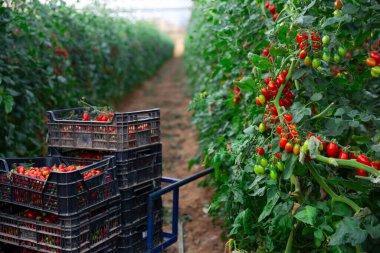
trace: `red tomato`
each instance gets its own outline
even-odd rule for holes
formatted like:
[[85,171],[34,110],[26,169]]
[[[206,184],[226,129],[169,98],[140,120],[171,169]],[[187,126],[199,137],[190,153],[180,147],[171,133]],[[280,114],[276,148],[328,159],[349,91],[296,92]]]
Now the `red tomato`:
[[363,176],[364,177],[368,175],[367,171],[359,169],[357,169],[357,175],[359,176]]
[[273,115],[278,115],[278,114],[277,110],[275,106],[271,106],[273,107],[270,107],[270,110]]
[[281,134],[282,130],[283,129],[279,126],[276,127],[276,132],[279,134]]
[[268,84],[269,91],[270,90],[272,91],[277,90],[277,87],[274,81],[270,81]]
[[301,50],[300,55],[299,53],[299,58],[302,59],[303,59],[307,56],[307,52],[305,50]]
[[256,149],[256,153],[260,155],[261,156],[265,154],[265,150],[261,147],[257,147]]
[[287,142],[285,146],[285,151],[289,153],[293,151],[293,144],[291,142]]
[[267,49],[263,49],[262,53],[264,56],[268,56],[269,54],[269,50]]
[[280,85],[284,83],[285,81],[285,77],[286,79],[285,75],[281,73],[277,78],[276,81],[278,80],[278,84],[280,84]]
[[284,119],[288,122],[291,122],[292,120],[292,115],[289,113],[284,115]]
[[266,78],[265,79],[265,84],[267,84],[268,85],[270,81],[270,78],[268,77]]
[[339,152],[338,145],[333,142],[332,142],[327,145],[326,152],[329,157],[337,157]]
[[380,170],[380,161],[375,161],[371,162],[371,167],[377,170]]
[[288,143],[288,139],[286,138],[281,138],[279,144],[280,148],[283,149],[284,149],[287,143]]
[[300,49],[303,50],[307,47],[307,42],[304,42],[300,43]]
[[372,53],[371,51],[370,57],[374,59],[375,59],[375,60],[378,64],[380,61],[380,54],[378,52],[374,51]]
[[303,40],[304,40],[308,37],[304,38],[306,37],[303,35],[297,34],[296,36],[296,40],[299,45]]
[[346,152],[342,149],[341,148],[339,154],[338,159],[348,160],[349,158],[349,156],[347,152]]
[[366,62],[367,66],[372,67],[376,66],[376,60],[374,58],[370,57],[366,59]]
[[269,8],[270,5],[270,1],[267,1],[265,5],[265,8]]
[[276,5],[274,4],[270,6],[269,11],[270,13],[275,14],[276,12]]
[[368,157],[365,156],[361,154],[359,154],[356,159],[357,161],[358,162],[364,164],[368,166],[371,166],[371,162]]
[[265,88],[263,88],[262,90],[261,88],[261,92],[266,98],[270,97],[270,95],[269,91]]
[[273,21],[276,21],[278,17],[278,13],[275,13],[273,16]]
[[83,120],[85,121],[89,121],[90,119],[89,113],[88,112],[84,112],[83,115]]
[[281,160],[282,158],[282,154],[280,153],[276,153],[275,156],[279,159]]

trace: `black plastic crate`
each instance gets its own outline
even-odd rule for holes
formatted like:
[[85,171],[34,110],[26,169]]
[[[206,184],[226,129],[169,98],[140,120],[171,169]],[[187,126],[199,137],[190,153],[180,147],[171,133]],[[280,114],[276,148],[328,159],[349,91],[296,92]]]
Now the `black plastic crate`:
[[94,121],[86,121],[82,120],[82,116],[86,108],[73,108],[71,109],[47,111],[48,143],[49,147],[73,148],[97,150],[122,151],[151,144],[160,142],[160,113],[159,109],[130,112],[116,112],[110,122]]
[[[142,221],[146,221],[147,217],[148,207],[148,198],[149,194],[160,189],[160,178],[152,181],[132,187],[127,190],[120,190],[121,198],[122,224],[123,227],[127,227],[138,222]],[[153,202],[154,210],[157,210],[156,214],[162,216],[162,198],[158,198]]]
[[[114,157],[104,157],[101,161],[96,161],[84,159],[56,157],[42,157],[38,158],[20,158],[4,159],[0,160],[0,202],[4,202],[29,207],[63,216],[70,216],[103,203],[119,194],[116,177],[116,170],[114,161]],[[14,166],[20,164],[32,164],[36,167],[50,167],[61,164],[70,165],[81,165],[86,167],[77,170],[63,173],[54,171],[50,172],[47,180],[42,180],[24,175],[14,173],[9,170]],[[84,178],[84,174],[93,170],[99,170],[100,174],[95,175],[90,178]]]
[[[118,251],[118,241],[119,237],[117,235],[113,235],[110,239],[92,246],[90,250],[86,250],[86,252],[91,253],[117,253]],[[28,248],[19,247],[14,245],[8,244],[4,244],[0,245],[0,253],[38,253],[41,251],[32,250]]]
[[120,189],[126,189],[133,186],[162,177],[162,144],[160,143],[120,152],[93,151],[89,150],[78,150],[54,148],[49,148],[49,155],[56,156],[61,156],[87,158],[98,159],[105,156],[115,156],[116,162],[118,184]]
[[[129,228],[123,228],[120,236],[119,237],[118,253],[142,253],[146,252],[147,248],[147,224],[145,220]],[[156,220],[155,222],[153,234],[153,246],[159,246],[163,241],[163,232],[162,228],[163,224],[162,218],[161,220]]]
[[113,241],[119,236],[121,231],[120,208],[119,198],[117,197],[97,209],[89,211],[70,217],[62,216],[58,216],[54,220],[48,222],[24,217],[26,211],[17,206],[8,204],[1,206],[0,219],[0,241],[9,244],[41,252],[71,253],[100,252],[106,248],[105,243],[109,243]]

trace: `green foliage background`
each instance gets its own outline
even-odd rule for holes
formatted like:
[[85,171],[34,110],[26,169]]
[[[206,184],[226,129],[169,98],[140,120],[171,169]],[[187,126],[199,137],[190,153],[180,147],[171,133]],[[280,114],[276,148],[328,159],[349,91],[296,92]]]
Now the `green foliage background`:
[[[0,0],[0,113],[1,117],[0,132],[0,156],[21,156],[41,154],[45,140],[45,110],[76,107],[80,98],[84,97],[93,104],[103,105],[114,104],[136,85],[154,74],[157,69],[161,64],[172,56],[173,50],[173,44],[170,38],[160,32],[150,24],[139,22],[131,22],[118,18],[114,18],[105,13],[80,12],[58,1],[53,2],[45,5],[36,0],[27,2],[15,1],[16,7],[9,8]],[[55,53],[55,49],[67,51],[67,58],[61,53]]]

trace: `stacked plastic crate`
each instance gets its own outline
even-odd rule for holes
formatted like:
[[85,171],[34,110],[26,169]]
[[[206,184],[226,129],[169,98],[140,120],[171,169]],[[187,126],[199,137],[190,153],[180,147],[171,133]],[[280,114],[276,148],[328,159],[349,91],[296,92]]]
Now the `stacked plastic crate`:
[[[48,142],[50,155],[62,155],[70,157],[76,157],[98,159],[108,155],[114,156],[116,163],[116,174],[121,197],[121,208],[122,226],[118,244],[118,252],[122,253],[137,252],[146,252],[147,220],[147,198],[150,193],[160,188],[162,172],[162,147],[160,141],[160,109],[121,113],[117,112],[112,114],[108,121],[83,120],[82,114],[86,113],[84,107],[71,109],[52,111],[48,112]],[[161,243],[163,237],[162,228],[162,200],[158,199],[155,203],[155,245]]]
[[4,159],[0,160],[0,241],[9,245],[18,246],[19,252],[54,252],[61,253],[70,252],[74,253],[95,252],[116,252],[116,241],[121,230],[120,207],[120,198],[117,183],[114,157],[106,157],[96,162],[85,159],[67,159],[60,157],[42,157],[40,158],[28,158]]

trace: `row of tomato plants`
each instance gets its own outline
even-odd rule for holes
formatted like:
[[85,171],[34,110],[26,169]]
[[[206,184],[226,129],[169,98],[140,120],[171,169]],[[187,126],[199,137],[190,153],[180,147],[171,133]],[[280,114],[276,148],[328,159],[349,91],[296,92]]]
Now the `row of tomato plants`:
[[154,74],[158,67],[165,61],[172,56],[173,46],[171,39],[157,30],[153,25],[141,22],[134,22],[112,16],[104,11],[78,10],[67,5],[62,1],[49,1],[45,4],[35,1],[0,1],[0,112],[3,116],[0,125],[0,156],[20,156],[40,154],[44,148],[45,128],[45,110],[81,106],[78,102],[83,96],[93,104],[115,104],[136,85]]
[[378,2],[361,0],[263,1],[258,0],[213,2],[198,0],[194,9],[186,46],[189,80],[195,92],[195,96],[190,106],[194,113],[193,119],[199,130],[202,162],[216,169],[212,182],[215,187],[215,195],[209,209],[210,214],[222,221],[229,240],[225,248],[230,251],[269,252],[374,252],[380,251],[380,173],[379,169],[380,151],[379,115],[380,73],[379,41],[380,6]]

